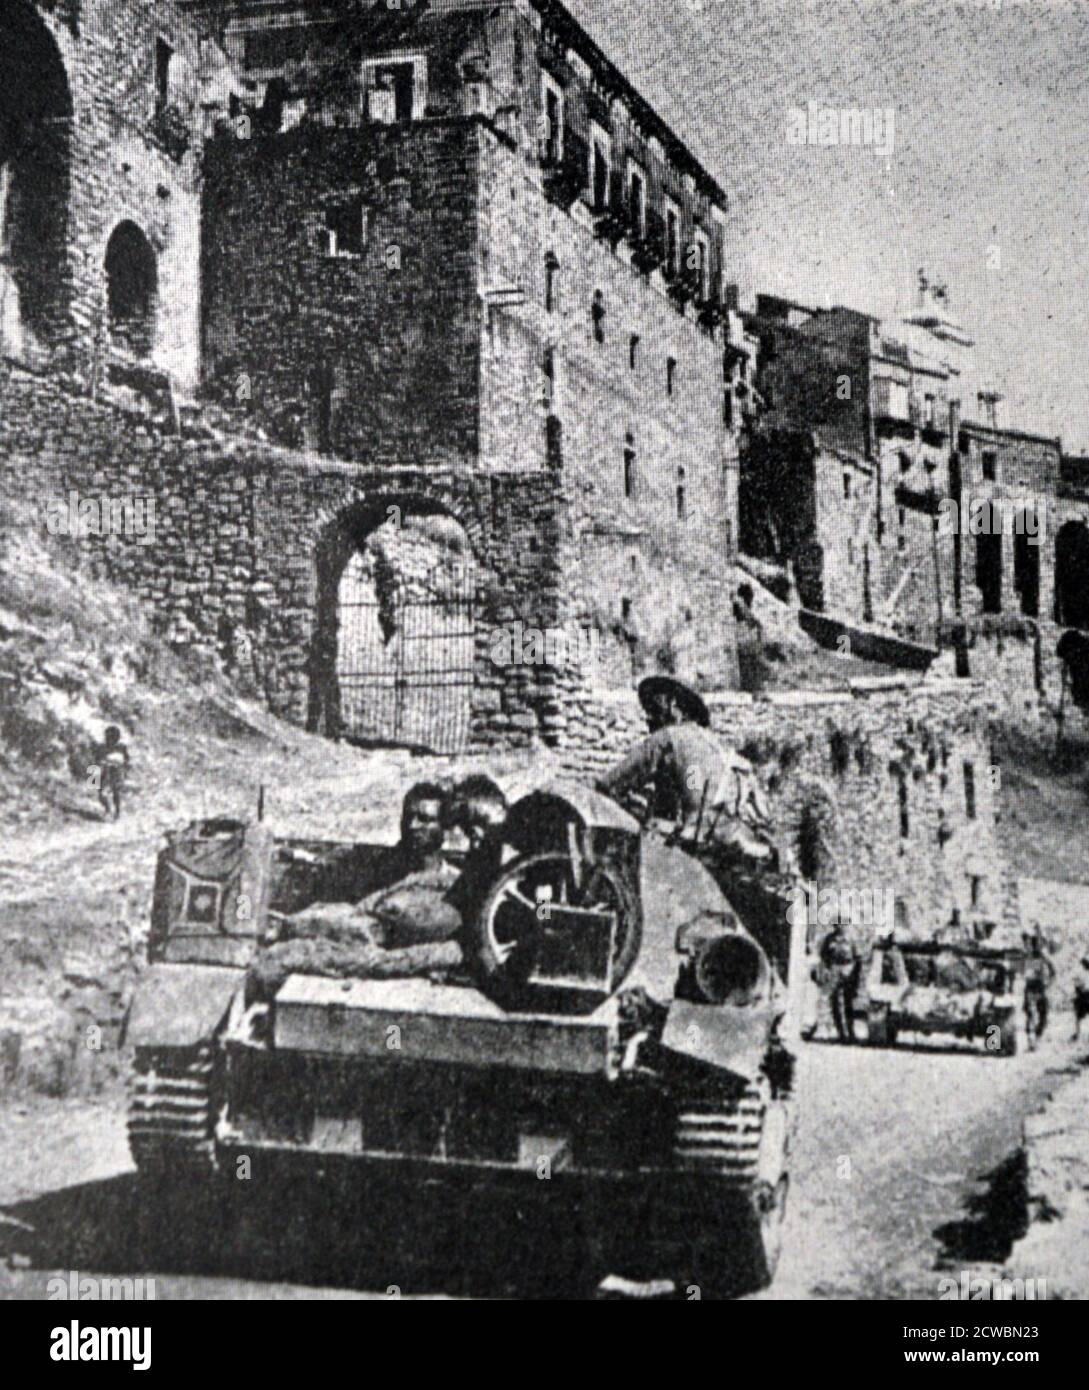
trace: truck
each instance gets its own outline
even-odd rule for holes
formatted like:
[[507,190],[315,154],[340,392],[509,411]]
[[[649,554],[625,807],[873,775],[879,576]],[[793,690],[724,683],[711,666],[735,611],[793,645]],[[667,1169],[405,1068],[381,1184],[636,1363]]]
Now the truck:
[[678,847],[648,833],[616,803],[579,785],[561,783],[538,788],[512,805],[464,913],[462,964],[423,978],[348,978],[292,973],[269,999],[256,998],[246,983],[279,918],[318,902],[350,899],[362,865],[389,847],[277,838],[265,826],[222,819],[198,823],[172,835],[158,862],[146,971],[126,1022],[133,1063],[128,1128],[132,1157],[153,1198],[176,1182],[213,1182],[243,1154],[253,1163],[289,1157],[321,1174],[332,1164],[427,1184],[511,1185],[524,1201],[565,1193],[602,1217],[592,1245],[604,1272],[635,1280],[658,1279],[703,1297],[735,1296],[770,1284],[778,1263],[789,1182],[798,980],[761,947],[708,871]]

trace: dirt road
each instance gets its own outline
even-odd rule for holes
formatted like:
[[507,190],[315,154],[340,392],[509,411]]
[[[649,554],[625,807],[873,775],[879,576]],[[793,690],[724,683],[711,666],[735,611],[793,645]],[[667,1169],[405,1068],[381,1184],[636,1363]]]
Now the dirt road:
[[[589,1292],[577,1212],[537,1213],[484,1192],[461,1206],[398,1186],[367,1195],[295,1185],[234,1193],[231,1212],[184,1207],[153,1231],[137,1198],[119,1107],[42,1101],[0,1116],[0,1293],[11,1298],[42,1298],[55,1272],[155,1277],[157,1298],[278,1298],[411,1296],[581,1296]],[[1008,1159],[1017,1146],[1022,1116],[1040,1101],[1049,1083],[1048,1072],[1067,1058],[1066,1045],[1050,1038],[1040,1053],[1011,1060],[941,1049],[880,1051],[817,1043],[806,1046],[801,1059],[801,1113],[784,1253],[778,1280],[761,1298],[935,1298],[943,1274],[1002,1261],[1012,1209],[1003,1200],[1013,1180]]]

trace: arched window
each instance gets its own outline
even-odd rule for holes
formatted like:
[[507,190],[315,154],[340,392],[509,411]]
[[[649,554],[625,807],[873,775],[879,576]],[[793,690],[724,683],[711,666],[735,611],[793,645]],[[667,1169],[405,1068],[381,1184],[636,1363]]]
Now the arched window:
[[53,343],[67,326],[69,285],[65,270],[68,225],[73,104],[64,65],[55,41],[33,5],[8,1],[0,7],[0,351],[19,358],[32,351],[32,344]]
[[634,496],[636,483],[636,455],[634,434],[629,430],[626,436],[624,455],[624,496],[629,499]]
[[141,357],[150,356],[154,343],[158,285],[155,253],[145,235],[133,222],[120,223],[111,236],[106,251],[107,303],[110,334],[116,345]]
[[686,497],[685,470],[682,465],[677,471],[676,503],[677,519],[683,521],[686,516]]

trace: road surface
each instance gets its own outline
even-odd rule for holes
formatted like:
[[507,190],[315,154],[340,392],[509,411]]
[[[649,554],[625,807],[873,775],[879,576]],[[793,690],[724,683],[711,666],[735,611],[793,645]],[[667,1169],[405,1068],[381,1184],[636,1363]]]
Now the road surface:
[[[309,1192],[304,1184],[272,1194],[244,1191],[230,1216],[186,1208],[154,1231],[137,1199],[119,1103],[35,1102],[0,1114],[0,1295],[40,1299],[57,1272],[155,1278],[157,1299],[435,1296],[580,1297],[590,1291],[575,1222],[546,1220],[485,1194],[459,1211],[400,1186],[374,1200]],[[1050,1037],[1040,1053],[1009,1060],[937,1045],[888,1051],[815,1042],[801,1049],[800,1114],[783,1256],[776,1283],[759,1298],[846,1299],[937,1298],[942,1275],[1002,1262],[1016,1205],[1007,1201],[1022,1117],[1040,1103],[1069,1054],[1066,1044]]]

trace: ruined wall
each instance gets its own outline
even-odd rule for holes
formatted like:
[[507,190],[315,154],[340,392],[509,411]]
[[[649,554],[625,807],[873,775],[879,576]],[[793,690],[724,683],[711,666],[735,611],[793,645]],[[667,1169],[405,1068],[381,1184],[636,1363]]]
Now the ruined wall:
[[[148,240],[156,258],[157,286],[153,359],[187,388],[196,385],[199,367],[199,186],[200,116],[198,93],[199,54],[195,30],[171,0],[114,0],[109,5],[75,0],[52,4],[8,0],[0,24],[0,68],[7,96],[0,98],[0,109],[42,82],[53,55],[61,65],[71,114],[65,119],[48,106],[43,130],[31,137],[32,177],[44,178],[46,167],[60,170],[54,225],[61,228],[51,271],[56,286],[48,322],[31,324],[12,307],[20,286],[8,284],[2,329],[7,353],[36,366],[52,361],[88,378],[106,340],[106,248],[116,226],[130,220]],[[175,113],[164,120],[156,86],[156,42],[162,38],[173,50],[166,103]]]
[[745,315],[746,328],[760,340],[758,390],[766,406],[760,413],[762,430],[819,430],[828,445],[866,455],[868,439],[869,375],[869,318],[847,311],[838,311],[839,317],[824,312],[797,326],[766,314]]
[[[925,938],[949,921],[954,907],[964,923],[980,920],[1016,928],[1016,897],[997,842],[995,819],[1000,793],[993,785],[986,716],[980,705],[980,687],[968,681],[891,679],[879,682],[854,682],[843,692],[796,692],[758,696],[735,694],[710,697],[713,727],[755,762],[769,789],[781,847],[796,855],[805,818],[820,823],[827,852],[816,881],[845,890],[890,889],[902,904],[897,929]],[[562,744],[562,759],[573,773],[591,776],[603,770],[646,732],[636,701],[617,696],[585,701],[572,710]],[[971,791],[966,787],[965,764],[971,764]]]

